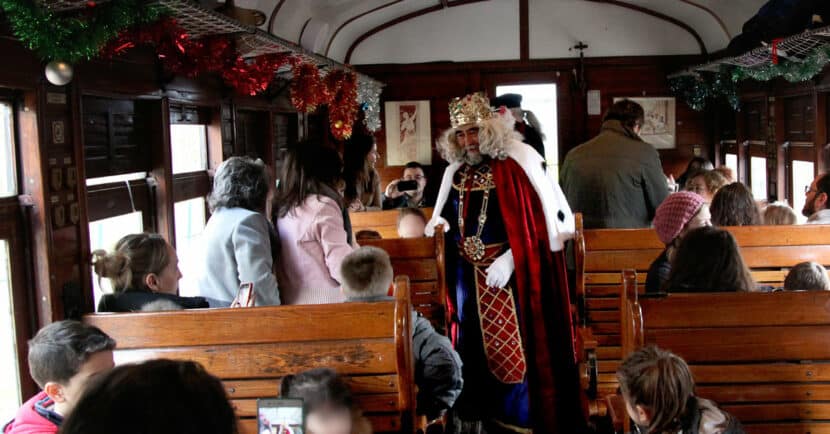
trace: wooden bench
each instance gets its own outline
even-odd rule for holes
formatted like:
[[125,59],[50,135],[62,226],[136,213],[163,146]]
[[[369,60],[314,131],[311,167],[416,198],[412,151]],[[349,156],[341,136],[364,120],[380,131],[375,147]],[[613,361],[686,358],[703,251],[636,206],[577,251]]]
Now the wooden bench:
[[623,330],[624,353],[628,354],[640,346],[653,344],[676,353],[689,363],[697,384],[696,393],[700,396],[712,400],[740,420],[749,434],[830,433],[830,305],[830,291],[755,293],[673,294],[659,298],[637,298],[636,290],[624,298],[627,321]]
[[360,244],[384,249],[390,256],[395,275],[409,277],[412,303],[416,310],[429,319],[439,332],[445,333],[448,325],[447,310],[447,292],[445,250],[445,238],[443,230],[436,230],[435,237],[400,239],[365,240]]
[[[362,230],[371,230],[379,232],[382,238],[399,238],[397,230],[397,221],[400,213],[400,209],[391,209],[393,210],[379,211],[355,212],[349,212],[353,233],[356,234]],[[433,208],[421,208],[428,221],[431,217],[433,212]]]
[[380,302],[261,307],[238,309],[208,309],[171,312],[87,315],[83,321],[99,327],[118,341],[114,359],[119,364],[162,358],[197,361],[222,381],[240,419],[240,431],[244,434],[257,434],[256,399],[277,396],[281,377],[316,367],[330,367],[347,377],[358,403],[372,423],[375,432],[412,432],[415,405],[412,342],[411,308],[407,278],[397,277],[396,300]]
[[[584,230],[582,226],[582,215],[576,214],[577,229],[575,247],[577,315],[580,324],[589,328],[597,344],[596,352],[597,392],[602,406],[602,397],[616,391],[617,383],[614,374],[622,358],[620,330],[620,311],[621,271],[627,269],[635,270],[640,293],[644,291],[644,284],[649,266],[665,249],[653,229],[612,229]],[[830,226],[748,226],[724,228],[734,234],[744,259],[757,282],[764,285],[780,286],[789,268],[802,261],[814,261],[830,266]]]

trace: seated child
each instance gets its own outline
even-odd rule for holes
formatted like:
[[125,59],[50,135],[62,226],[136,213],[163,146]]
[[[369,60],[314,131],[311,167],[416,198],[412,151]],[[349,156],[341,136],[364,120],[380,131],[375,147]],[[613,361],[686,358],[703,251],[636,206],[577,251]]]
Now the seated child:
[[383,238],[380,233],[374,230],[359,230],[355,235],[355,240],[359,243],[365,240],[379,240]]
[[114,365],[112,350],[116,347],[115,341],[99,329],[76,321],[59,321],[43,327],[29,343],[28,361],[31,375],[42,391],[25,403],[19,410],[14,420],[6,425],[3,430],[4,434],[57,433],[64,418],[69,415],[80,398],[89,380],[112,369]]
[[211,434],[238,434],[237,419],[221,381],[210,374],[198,363],[191,361],[178,361],[157,359],[138,364],[120,365],[91,384],[61,429],[61,434],[186,434],[190,433]]
[[280,398],[298,398],[303,400],[306,414],[306,432],[310,434],[372,434],[371,425],[354,402],[350,389],[343,379],[330,369],[324,368],[316,368],[294,375],[290,375],[283,378],[280,387]]
[[828,276],[826,268],[820,264],[813,262],[802,262],[793,267],[785,278],[784,286],[784,290],[794,291],[797,290],[830,290],[830,279]]
[[424,236],[424,231],[427,221],[426,217],[422,210],[417,208],[401,208],[397,223],[397,229],[398,233],[401,238],[419,238]]
[[[417,406],[417,414],[426,416],[429,421],[440,418],[446,410],[452,407],[461,392],[463,384],[460,358],[453,348],[448,338],[436,332],[428,320],[413,310],[413,351],[415,359],[415,381],[418,387]],[[393,279],[393,272],[389,256],[384,250],[375,247],[365,246],[357,249],[345,257],[341,265],[342,289],[348,301],[374,301],[388,299],[387,294]]]
[[719,409],[714,402],[694,396],[695,383],[688,366],[684,360],[671,352],[662,350],[654,346],[649,346],[638,350],[627,357],[618,369],[616,374],[628,414],[643,434],[676,433],[719,434],[744,434],[739,421],[727,413]]
[[[204,297],[178,297],[178,281],[181,276],[178,266],[178,259],[175,249],[159,234],[139,233],[125,236],[118,241],[113,252],[109,253],[102,250],[93,251],[93,268],[99,278],[109,278],[115,293],[103,295],[98,306],[98,312],[121,312],[148,311],[159,305],[158,300],[167,300],[160,306],[168,306],[172,303],[182,308],[206,308],[210,305]],[[168,308],[161,310],[172,310]]]

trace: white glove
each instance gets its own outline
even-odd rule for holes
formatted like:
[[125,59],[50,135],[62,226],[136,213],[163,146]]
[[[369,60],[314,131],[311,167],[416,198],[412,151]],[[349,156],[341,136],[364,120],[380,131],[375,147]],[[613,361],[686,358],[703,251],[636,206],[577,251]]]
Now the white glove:
[[514,259],[512,254],[512,250],[508,250],[496,259],[486,270],[486,284],[490,287],[504,288],[508,283],[515,269]]
[[436,216],[431,219],[426,225],[424,230],[424,234],[428,237],[434,237],[435,228],[439,225],[443,225],[444,232],[448,232],[450,228],[448,221],[442,217]]

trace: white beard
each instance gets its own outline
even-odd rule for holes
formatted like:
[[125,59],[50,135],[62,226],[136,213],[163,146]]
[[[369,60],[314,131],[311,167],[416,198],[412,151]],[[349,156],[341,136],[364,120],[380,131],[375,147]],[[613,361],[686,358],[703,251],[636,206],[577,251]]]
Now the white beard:
[[464,162],[469,165],[471,166],[475,166],[479,164],[483,161],[483,157],[481,153],[472,154],[465,152],[462,157]]

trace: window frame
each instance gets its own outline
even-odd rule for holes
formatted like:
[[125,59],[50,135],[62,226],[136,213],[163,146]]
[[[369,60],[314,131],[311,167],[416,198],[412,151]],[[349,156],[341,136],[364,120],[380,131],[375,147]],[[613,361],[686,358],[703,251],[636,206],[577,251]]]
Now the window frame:
[[24,154],[21,149],[20,124],[18,113],[21,109],[22,93],[9,89],[0,89],[0,102],[10,104],[12,109],[12,132],[16,185],[16,195],[0,198],[0,239],[8,241],[12,304],[12,315],[14,323],[17,362],[20,391],[23,401],[38,392],[39,388],[29,374],[27,343],[39,326],[34,280],[33,248],[31,243],[34,238],[27,216],[32,212],[31,197],[21,194],[21,190],[23,178],[22,161]]

